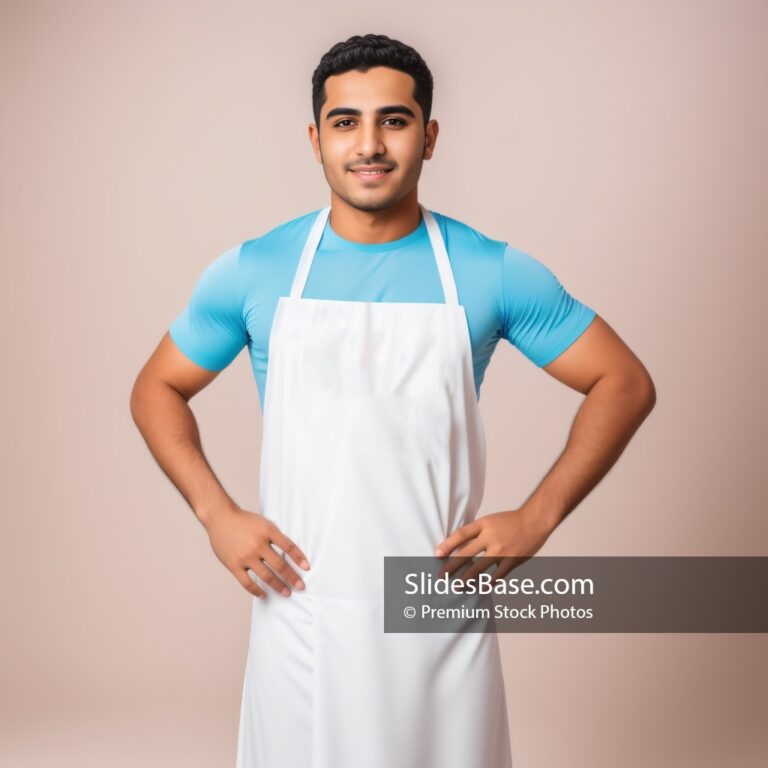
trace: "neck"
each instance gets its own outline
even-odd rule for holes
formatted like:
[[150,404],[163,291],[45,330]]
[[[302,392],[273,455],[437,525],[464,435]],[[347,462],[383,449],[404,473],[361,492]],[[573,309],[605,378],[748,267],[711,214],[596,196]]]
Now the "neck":
[[367,244],[385,243],[403,238],[415,230],[420,225],[421,213],[415,188],[407,196],[388,208],[373,211],[361,210],[350,205],[333,193],[329,218],[330,226],[335,233],[346,240]]

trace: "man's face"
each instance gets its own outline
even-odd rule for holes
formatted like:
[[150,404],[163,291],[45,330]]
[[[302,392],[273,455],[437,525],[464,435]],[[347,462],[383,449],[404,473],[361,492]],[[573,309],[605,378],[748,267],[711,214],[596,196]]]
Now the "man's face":
[[425,130],[421,108],[413,98],[414,80],[410,75],[381,65],[365,72],[353,71],[329,77],[325,82],[326,101],[321,108],[319,126],[309,125],[309,134],[317,160],[322,163],[326,179],[333,192],[354,208],[371,211],[388,209],[417,187],[423,160],[431,158],[438,130],[437,121],[430,120]]

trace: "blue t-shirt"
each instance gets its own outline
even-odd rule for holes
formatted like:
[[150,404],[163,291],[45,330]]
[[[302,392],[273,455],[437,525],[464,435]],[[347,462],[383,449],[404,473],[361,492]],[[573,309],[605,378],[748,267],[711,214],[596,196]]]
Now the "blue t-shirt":
[[[489,360],[499,340],[505,338],[537,366],[547,365],[575,341],[594,319],[596,312],[569,294],[550,270],[533,257],[503,241],[491,239],[458,220],[433,212],[446,244],[460,303],[464,306],[470,333],[477,398]],[[288,296],[308,232],[319,210],[315,210],[278,226],[263,235],[230,248],[213,260],[199,276],[190,300],[170,326],[169,333],[179,350],[199,366],[216,371],[226,368],[247,345],[262,405],[268,364],[268,342],[278,298]],[[308,276],[303,298],[398,302],[445,302],[426,224],[422,217],[419,226],[405,237],[384,243],[366,244],[346,240],[335,233],[327,221]]]

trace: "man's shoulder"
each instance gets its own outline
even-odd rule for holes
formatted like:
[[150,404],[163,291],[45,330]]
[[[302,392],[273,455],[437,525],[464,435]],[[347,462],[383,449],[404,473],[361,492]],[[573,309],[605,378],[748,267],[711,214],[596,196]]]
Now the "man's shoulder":
[[241,258],[251,258],[255,256],[281,252],[285,253],[286,247],[291,248],[298,244],[302,245],[306,239],[314,219],[321,209],[315,209],[277,225],[262,234],[244,241],[240,246]]
[[503,254],[507,246],[507,241],[495,238],[461,220],[436,211],[432,211],[437,221],[450,253],[455,252],[476,255],[480,254],[499,257]]

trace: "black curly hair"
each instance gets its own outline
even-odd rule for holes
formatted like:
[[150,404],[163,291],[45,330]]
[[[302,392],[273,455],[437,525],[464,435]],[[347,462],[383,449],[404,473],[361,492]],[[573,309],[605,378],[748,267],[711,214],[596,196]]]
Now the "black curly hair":
[[330,76],[353,70],[364,72],[375,66],[386,66],[403,72],[412,76],[415,82],[413,97],[422,109],[425,127],[430,118],[432,104],[433,84],[432,75],[426,63],[416,50],[398,40],[379,34],[367,34],[362,36],[356,35],[334,45],[322,57],[312,76],[312,100],[315,123],[319,130],[321,109],[327,98],[324,86],[325,80]]

